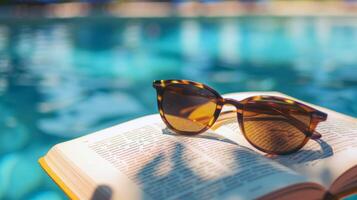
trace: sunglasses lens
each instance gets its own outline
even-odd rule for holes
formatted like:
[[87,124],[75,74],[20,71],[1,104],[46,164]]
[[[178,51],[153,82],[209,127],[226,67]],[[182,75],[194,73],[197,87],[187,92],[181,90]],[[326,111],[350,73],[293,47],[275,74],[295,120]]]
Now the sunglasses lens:
[[304,133],[309,126],[310,122],[310,115],[300,107],[283,102],[275,101],[273,104],[262,101],[251,101],[244,105],[243,112],[243,122],[244,134],[249,141],[258,148],[267,153],[282,154],[290,153],[301,148],[307,138],[307,137]]
[[164,91],[162,97],[162,109],[164,117],[171,127],[179,131],[184,132],[188,134],[192,134],[200,132],[208,126],[211,120],[214,120],[214,114],[216,110],[217,104],[217,96],[210,91],[209,90],[190,85],[182,84],[173,84],[167,86]]

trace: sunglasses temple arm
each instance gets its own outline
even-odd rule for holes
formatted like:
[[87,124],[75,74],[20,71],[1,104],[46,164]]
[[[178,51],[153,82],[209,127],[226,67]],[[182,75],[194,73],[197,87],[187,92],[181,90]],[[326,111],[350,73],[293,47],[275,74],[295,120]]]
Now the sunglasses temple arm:
[[320,133],[315,130],[312,132],[311,139],[312,139],[316,140],[321,138],[322,136]]
[[[308,127],[303,123],[294,117],[283,112],[277,109],[273,108],[275,111],[281,114],[288,119],[291,120],[292,125],[293,125],[301,131],[306,134],[306,131],[309,131],[309,127]],[[312,132],[311,139],[318,139],[322,137],[322,135],[318,132],[314,130]]]
[[[223,123],[219,123],[222,122],[224,122],[226,120],[237,117],[234,115],[238,112],[235,110],[231,110],[227,111],[221,112],[220,116],[216,122],[211,128],[214,130],[220,127]],[[291,124],[304,133],[306,133],[307,130],[308,132],[308,127],[304,124],[294,117],[278,110],[277,109],[273,109],[277,112],[281,114],[289,120]],[[321,138],[322,136],[320,133],[315,130],[314,130],[311,135],[310,138],[315,140]],[[198,121],[207,119],[207,117],[202,117],[198,119],[195,119]]]
[[[278,110],[274,109],[277,112],[281,114],[289,120],[290,120],[291,124],[304,133],[308,130],[308,127],[304,124],[294,117]],[[231,111],[226,111],[222,112],[216,123],[219,122],[224,121],[233,117],[236,117],[231,115],[237,113],[237,111],[233,110],[229,110]],[[322,137],[322,135],[318,132],[315,130],[312,132],[311,139],[318,139]],[[214,129],[218,128],[221,124],[222,123],[218,123],[218,124],[213,126],[212,128]]]
[[[234,114],[238,113],[234,110],[230,110],[228,111],[221,112],[221,113],[215,124],[213,125],[212,129],[216,129],[216,128],[220,127],[225,120],[229,120],[229,119],[237,117]],[[306,130],[306,126],[297,123],[302,123],[295,118],[292,119],[291,116],[287,115],[285,115],[283,116],[289,119],[287,120],[294,121],[292,124],[294,126],[300,130],[300,131],[304,132]],[[270,112],[269,114],[271,114]]]
[[212,130],[216,130],[217,129],[223,125],[224,125],[224,122],[231,119],[236,119],[236,111],[232,110],[228,111],[221,112],[219,117],[216,122],[215,122],[211,128]]

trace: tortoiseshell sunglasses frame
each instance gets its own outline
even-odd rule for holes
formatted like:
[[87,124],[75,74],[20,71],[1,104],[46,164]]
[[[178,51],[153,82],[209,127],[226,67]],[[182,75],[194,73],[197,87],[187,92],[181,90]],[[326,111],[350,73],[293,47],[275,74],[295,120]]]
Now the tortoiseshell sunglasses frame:
[[[250,140],[246,135],[244,130],[243,119],[243,114],[244,104],[245,104],[251,101],[264,99],[267,100],[272,100],[272,103],[269,103],[269,106],[275,107],[279,107],[276,103],[275,105],[273,100],[288,103],[286,104],[294,105],[304,110],[310,117],[310,123],[308,127],[304,124],[296,124],[299,126],[303,126],[305,137],[304,141],[297,147],[287,152],[279,153],[281,155],[285,154],[289,154],[297,151],[305,145],[309,139],[319,139],[321,136],[321,134],[315,131],[318,123],[327,120],[327,114],[309,106],[294,100],[282,97],[265,95],[256,96],[252,96],[244,99],[240,101],[230,98],[224,98],[216,91],[210,87],[204,84],[188,80],[153,80],[153,86],[157,92],[157,100],[159,112],[162,119],[169,128],[177,133],[185,135],[194,135],[202,133],[211,128],[218,118],[221,113],[222,109],[224,105],[233,105],[236,109],[237,117],[240,129],[244,136],[252,146],[262,151],[273,155],[277,152],[272,152],[261,148],[250,141]],[[177,129],[170,124],[165,117],[162,104],[163,96],[166,87],[173,84],[178,84],[191,85],[198,88],[205,89],[209,91],[216,96],[216,108],[214,113],[213,120],[210,120],[207,126],[201,130],[196,132],[188,132]]]

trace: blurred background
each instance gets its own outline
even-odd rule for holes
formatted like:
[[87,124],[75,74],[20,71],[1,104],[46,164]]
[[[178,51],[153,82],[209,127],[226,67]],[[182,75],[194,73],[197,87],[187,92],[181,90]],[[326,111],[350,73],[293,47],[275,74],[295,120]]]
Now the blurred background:
[[245,91],[260,91],[273,90],[356,117],[357,111],[357,1],[348,0],[312,1],[294,1],[254,0],[230,1],[213,0],[193,1],[174,0],[170,1],[109,1],[89,0],[85,1],[53,0],[0,0],[0,199],[66,199],[63,194],[39,167],[37,159],[44,154],[55,144],[137,117],[157,112],[155,92],[151,85],[154,79],[188,79],[203,82],[223,93]]

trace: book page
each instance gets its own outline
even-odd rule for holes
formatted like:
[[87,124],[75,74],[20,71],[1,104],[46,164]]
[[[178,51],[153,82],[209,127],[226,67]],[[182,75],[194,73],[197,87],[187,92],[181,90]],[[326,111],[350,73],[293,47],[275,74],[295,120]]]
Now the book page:
[[[344,172],[352,167],[357,165],[357,161],[356,157],[357,153],[357,120],[351,117],[323,108],[308,104],[328,114],[327,120],[319,124],[316,130],[323,135],[319,140],[311,140],[299,151],[290,155],[272,157],[271,159],[292,169],[310,178],[309,180],[317,182],[328,188],[334,180]],[[241,132],[236,119],[232,119],[216,130],[215,133],[223,133],[232,140],[265,156],[265,153],[261,152],[254,147],[246,140]],[[236,93],[225,95],[227,97],[240,100],[249,96],[258,95],[272,95],[289,97],[280,93],[272,92],[260,92],[258,93]]]
[[97,184],[109,188],[113,197],[118,198],[123,197],[130,199],[203,199],[209,198],[218,199],[252,199],[289,185],[306,182],[306,178],[286,167],[270,160],[230,140],[209,131],[201,135],[191,137],[178,135],[167,129],[158,115],[151,115],[116,126],[63,144],[60,148],[64,155],[88,176],[88,178]]
[[327,111],[329,115],[327,120],[323,122],[317,127],[317,131],[323,135],[319,140],[311,140],[306,144],[302,150],[291,155],[278,157],[275,160],[298,171],[303,174],[307,175],[311,179],[319,182],[328,188],[332,183],[335,180],[343,173],[349,169],[357,165],[357,123]]

